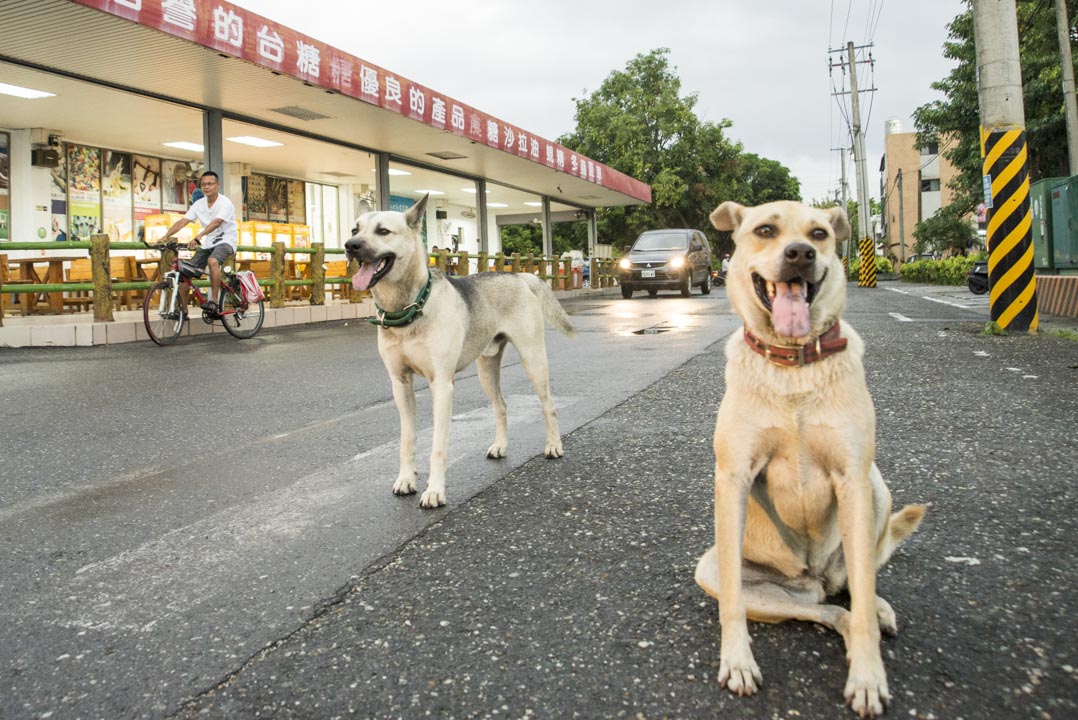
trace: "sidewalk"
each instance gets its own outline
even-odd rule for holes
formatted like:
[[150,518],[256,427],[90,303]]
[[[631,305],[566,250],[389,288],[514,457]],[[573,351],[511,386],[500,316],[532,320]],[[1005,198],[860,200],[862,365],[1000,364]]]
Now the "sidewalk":
[[[91,312],[74,313],[57,315],[5,316],[0,331],[0,347],[64,347],[109,345],[149,340],[145,328],[142,311],[122,311],[116,310],[113,322],[96,323]],[[324,306],[313,306],[305,302],[288,304],[285,308],[271,309],[267,299],[263,328],[268,328],[370,317],[375,314],[375,305],[371,298],[355,303],[328,298]],[[186,324],[180,337],[227,333],[221,323],[205,324],[197,314]],[[555,296],[561,299],[591,294],[598,296],[614,293],[615,287],[595,291],[588,289],[555,292]]]

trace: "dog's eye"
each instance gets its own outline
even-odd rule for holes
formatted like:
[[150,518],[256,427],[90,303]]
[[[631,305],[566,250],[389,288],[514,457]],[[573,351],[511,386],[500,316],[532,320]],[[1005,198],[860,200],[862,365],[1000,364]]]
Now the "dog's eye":
[[771,225],[766,224],[758,227],[754,230],[754,234],[762,238],[771,238],[776,236],[776,229]]
[[821,241],[828,239],[829,235],[828,235],[827,231],[821,228],[817,228],[812,230],[809,234],[812,240]]
[[383,236],[391,234],[391,232],[388,228],[381,226],[375,229],[375,234]]

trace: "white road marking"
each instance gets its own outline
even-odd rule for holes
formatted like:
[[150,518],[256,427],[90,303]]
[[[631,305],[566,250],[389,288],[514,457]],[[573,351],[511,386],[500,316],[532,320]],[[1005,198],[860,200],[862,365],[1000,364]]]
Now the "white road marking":
[[913,320],[899,313],[893,312],[888,314],[899,322],[912,322]]

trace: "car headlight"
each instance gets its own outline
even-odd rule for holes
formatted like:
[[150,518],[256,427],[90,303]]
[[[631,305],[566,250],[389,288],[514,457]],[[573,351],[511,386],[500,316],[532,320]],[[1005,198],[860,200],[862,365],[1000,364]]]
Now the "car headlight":
[[683,256],[679,256],[672,259],[670,263],[670,266],[675,269],[681,269],[685,264],[685,259]]
[[620,259],[618,264],[621,269],[627,270],[631,269],[631,262],[626,256]]

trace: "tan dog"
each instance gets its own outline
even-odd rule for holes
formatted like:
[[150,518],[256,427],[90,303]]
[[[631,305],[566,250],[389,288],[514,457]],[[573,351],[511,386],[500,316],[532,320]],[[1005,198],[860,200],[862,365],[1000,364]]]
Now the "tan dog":
[[[876,574],[901,540],[917,529],[925,506],[908,506],[892,516],[891,496],[875,464],[874,411],[862,367],[863,341],[847,324],[838,322],[845,306],[845,276],[835,243],[849,238],[850,227],[842,209],[819,210],[787,200],[749,208],[726,201],[709,216],[716,229],[732,231],[736,246],[726,279],[728,297],[745,326],[727,342],[726,390],[720,405],[714,437],[716,543],[698,562],[695,581],[718,601],[722,635],[719,682],[738,694],[753,694],[763,679],[751,651],[746,619],[771,623],[794,619],[817,622],[840,632],[846,642],[849,672],[844,694],[852,709],[862,716],[881,714],[890,696],[880,650],[880,631],[897,632],[894,610],[876,594]],[[822,602],[849,584],[850,610]]]

